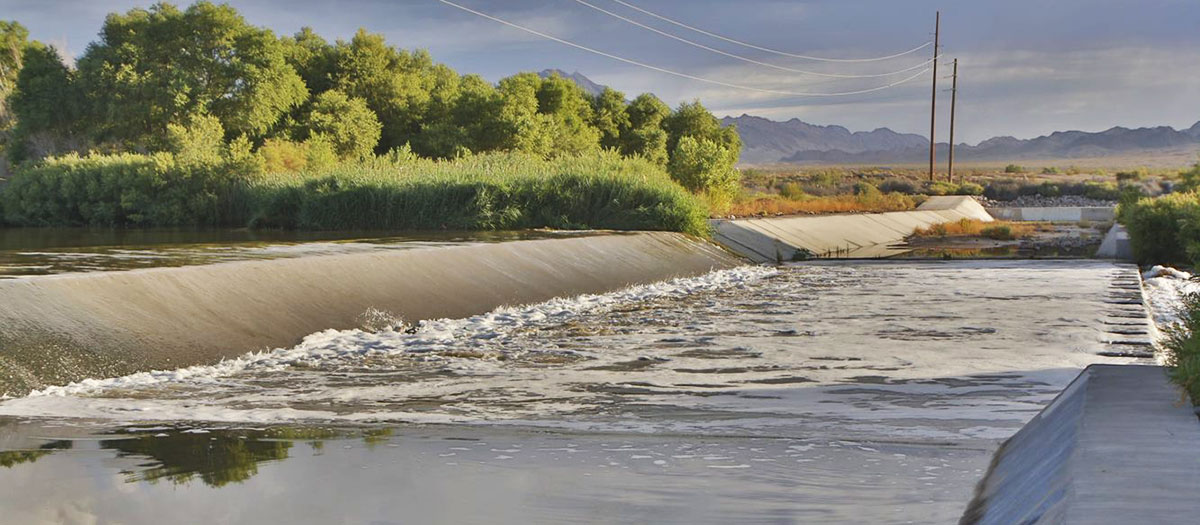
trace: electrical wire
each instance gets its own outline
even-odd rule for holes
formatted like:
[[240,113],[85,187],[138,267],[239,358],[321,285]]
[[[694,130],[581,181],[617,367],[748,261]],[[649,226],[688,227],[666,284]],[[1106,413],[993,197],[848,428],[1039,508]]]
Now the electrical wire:
[[694,27],[636,6],[622,0],[612,0],[617,3],[645,14],[686,29],[731,43],[762,51],[790,57],[816,61],[829,62],[855,63],[883,61],[907,55],[931,46],[933,42],[927,42],[917,47],[891,55],[878,57],[845,59],[841,58],[827,58],[791,53],[751,44]]
[[461,10],[543,38],[585,51],[632,65],[691,80],[732,88],[771,94],[801,97],[830,97],[845,96],[869,93],[883,90],[903,84],[917,78],[931,69],[927,68],[903,79],[882,86],[852,91],[827,93],[805,92],[797,92],[760,88],[700,77],[655,66],[602,51],[572,42],[489,15],[447,0],[435,0],[439,2]]
[[574,0],[575,2],[631,24],[672,39],[718,54],[746,62],[779,70],[795,73],[821,77],[846,79],[879,78],[893,76],[909,72],[926,66],[941,57],[936,57],[910,67],[901,70],[876,74],[843,74],[827,73],[796,69],[765,62],[721,50],[675,35],[641,23],[637,21],[599,7],[584,0]]

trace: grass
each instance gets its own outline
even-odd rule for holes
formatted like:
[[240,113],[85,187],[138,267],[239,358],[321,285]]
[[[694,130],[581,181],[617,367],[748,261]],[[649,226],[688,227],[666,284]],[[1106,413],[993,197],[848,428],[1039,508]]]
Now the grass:
[[918,228],[914,230],[913,236],[918,237],[983,237],[996,240],[1013,240],[1030,237],[1037,229],[1037,225],[1032,223],[999,221],[987,222],[975,219],[968,219],[964,218],[956,222],[941,223],[932,225],[926,228]]
[[1166,352],[1166,364],[1169,378],[1185,390],[1194,403],[1200,403],[1200,295],[1190,294],[1184,298],[1185,308],[1180,323],[1167,329],[1167,337],[1163,345]]
[[439,162],[407,156],[377,157],[316,172],[242,176],[231,166],[221,164],[185,165],[168,154],[62,157],[20,170],[0,195],[7,221],[15,225],[108,226],[179,226],[264,227],[310,229],[394,229],[500,230],[524,228],[666,230],[706,236],[708,209],[702,200],[672,181],[661,168],[644,160],[623,158],[613,152],[548,160],[517,154],[486,154]]

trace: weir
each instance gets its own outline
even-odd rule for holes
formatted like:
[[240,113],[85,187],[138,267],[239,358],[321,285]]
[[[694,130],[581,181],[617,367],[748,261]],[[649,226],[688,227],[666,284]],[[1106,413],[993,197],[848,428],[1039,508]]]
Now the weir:
[[306,335],[323,330],[356,328],[371,320],[363,317],[368,310],[412,322],[425,319],[466,317],[504,306],[539,302],[557,297],[609,291],[739,265],[741,260],[710,243],[675,233],[645,232],[474,245],[233,262],[196,266],[38,276],[0,281],[0,394],[17,395],[42,386],[93,377],[108,377],[153,369],[171,369],[215,361],[253,351],[293,346]]
[[889,256],[905,251],[891,246],[902,241],[917,228],[967,219],[974,219],[989,222],[994,219],[977,201],[967,196],[940,196],[930,198],[914,211],[865,214],[811,216],[713,221],[716,240],[730,249],[756,262],[782,262],[817,257],[856,258],[876,258]]

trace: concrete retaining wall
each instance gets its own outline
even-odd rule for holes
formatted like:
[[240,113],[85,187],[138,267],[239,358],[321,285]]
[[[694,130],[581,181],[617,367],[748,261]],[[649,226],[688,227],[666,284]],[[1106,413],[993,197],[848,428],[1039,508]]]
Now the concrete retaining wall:
[[715,239],[730,249],[757,262],[789,261],[806,256],[856,258],[871,258],[887,256],[901,252],[890,245],[900,242],[917,228],[924,228],[934,224],[957,221],[965,218],[992,221],[991,217],[983,207],[970,196],[931,197],[915,211],[867,214],[808,216],[714,221]]
[[171,368],[209,362],[255,350],[292,346],[304,336],[320,330],[359,327],[362,314],[369,308],[390,312],[408,321],[479,314],[500,306],[539,302],[556,297],[610,291],[631,285],[697,274],[742,264],[741,260],[709,243],[674,233],[652,232],[323,256],[130,271],[68,274],[0,281],[0,394],[41,386],[96,376],[113,376],[140,370]]
[[996,220],[1017,221],[1072,222],[1088,221],[1097,222],[1106,222],[1115,220],[1115,207],[998,207],[986,209]]
[[1196,523],[1200,490],[1200,423],[1189,404],[1180,403],[1180,391],[1166,380],[1164,368],[1153,366],[1123,365],[1093,365],[1088,368],[1053,402],[1000,448],[960,524],[1077,524]]

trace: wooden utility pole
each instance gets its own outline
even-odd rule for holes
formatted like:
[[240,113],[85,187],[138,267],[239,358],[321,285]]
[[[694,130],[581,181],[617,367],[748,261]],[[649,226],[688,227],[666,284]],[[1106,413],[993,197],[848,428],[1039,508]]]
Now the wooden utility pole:
[[954,182],[954,149],[955,145],[954,140],[955,118],[957,87],[957,57],[953,62],[952,87],[951,91],[952,95],[950,118],[949,141],[948,172],[948,178],[950,182]]
[[936,128],[936,117],[937,71],[939,47],[940,27],[940,11],[937,11],[935,21],[935,37],[933,49],[932,86],[931,111],[930,154],[929,163],[929,180],[934,181],[935,166],[936,144],[935,132]]

